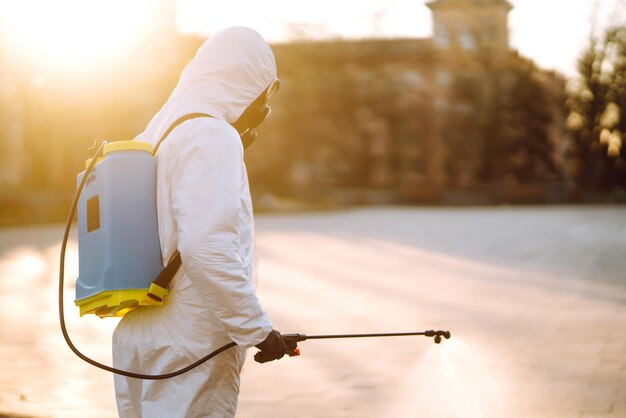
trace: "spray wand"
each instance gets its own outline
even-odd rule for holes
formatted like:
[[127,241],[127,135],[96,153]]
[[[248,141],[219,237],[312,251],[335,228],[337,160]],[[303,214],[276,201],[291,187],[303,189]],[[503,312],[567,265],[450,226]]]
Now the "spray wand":
[[417,336],[434,337],[434,341],[437,345],[442,341],[442,337],[449,339],[452,334],[448,331],[436,330],[438,331],[429,330],[421,332],[387,333],[361,334],[341,334],[319,335],[293,334],[283,334],[283,338],[287,343],[291,351],[286,353],[291,357],[300,355],[300,351],[296,344],[299,342],[315,339],[329,339],[352,338],[396,337],[407,336]]

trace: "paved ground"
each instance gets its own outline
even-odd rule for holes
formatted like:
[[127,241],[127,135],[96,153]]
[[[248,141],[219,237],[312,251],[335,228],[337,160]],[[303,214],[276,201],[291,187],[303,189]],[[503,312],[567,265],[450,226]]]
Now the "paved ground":
[[[626,211],[623,207],[444,209],[385,208],[305,215],[259,217],[257,226],[260,255],[259,294],[276,327],[282,331],[307,333],[386,332],[436,328],[451,330],[454,338],[436,346],[427,338],[309,341],[301,344],[302,356],[264,365],[248,362],[244,370],[238,417],[626,417]],[[55,298],[60,226],[0,230],[0,360],[0,414],[65,417],[115,417],[111,376],[82,364],[65,346],[58,329]],[[71,333],[88,354],[109,362],[109,336],[115,321],[70,319]],[[74,243],[69,255],[75,264],[76,254]],[[77,269],[68,267],[67,274],[74,278]]]

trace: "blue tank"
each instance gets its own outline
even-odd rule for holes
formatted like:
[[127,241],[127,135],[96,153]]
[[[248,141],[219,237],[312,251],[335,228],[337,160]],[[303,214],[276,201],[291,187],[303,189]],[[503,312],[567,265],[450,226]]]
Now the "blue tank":
[[[152,154],[152,147],[148,143],[136,141],[121,141],[107,144],[104,148],[104,157],[96,163],[86,182],[78,203],[79,276],[76,283],[76,304],[80,309],[80,315],[95,314],[101,317],[122,316],[129,310],[141,305],[155,304],[146,295],[152,282],[163,268],[158,233],[156,202],[156,161]],[[79,183],[86,172],[81,172],[78,177]]]

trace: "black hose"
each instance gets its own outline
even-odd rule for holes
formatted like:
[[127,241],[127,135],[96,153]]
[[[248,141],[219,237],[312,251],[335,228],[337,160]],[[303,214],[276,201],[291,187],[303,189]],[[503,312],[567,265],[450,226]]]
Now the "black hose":
[[86,362],[94,366],[112,373],[134,378],[148,380],[158,380],[171,378],[182,374],[195,368],[224,351],[237,345],[233,342],[224,345],[190,365],[170,373],[154,375],[142,374],[119,369],[100,363],[88,357],[79,351],[70,339],[65,323],[64,308],[64,279],[65,257],[67,243],[71,226],[80,196],[87,180],[100,155],[101,155],[107,142],[103,141],[98,148],[85,171],[80,183],[74,196],[66,223],[60,256],[59,287],[59,312],[60,324],[64,339],[72,351],[80,358]]

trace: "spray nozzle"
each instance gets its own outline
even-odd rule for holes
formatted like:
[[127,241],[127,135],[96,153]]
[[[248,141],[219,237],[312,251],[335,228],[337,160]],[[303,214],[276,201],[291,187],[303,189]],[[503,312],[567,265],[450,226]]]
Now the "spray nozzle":
[[425,331],[424,335],[428,337],[434,337],[434,341],[437,345],[438,344],[442,341],[442,337],[446,338],[444,339],[448,339],[452,336],[451,335],[449,331],[436,330],[438,331],[431,330],[427,330],[429,331]]

